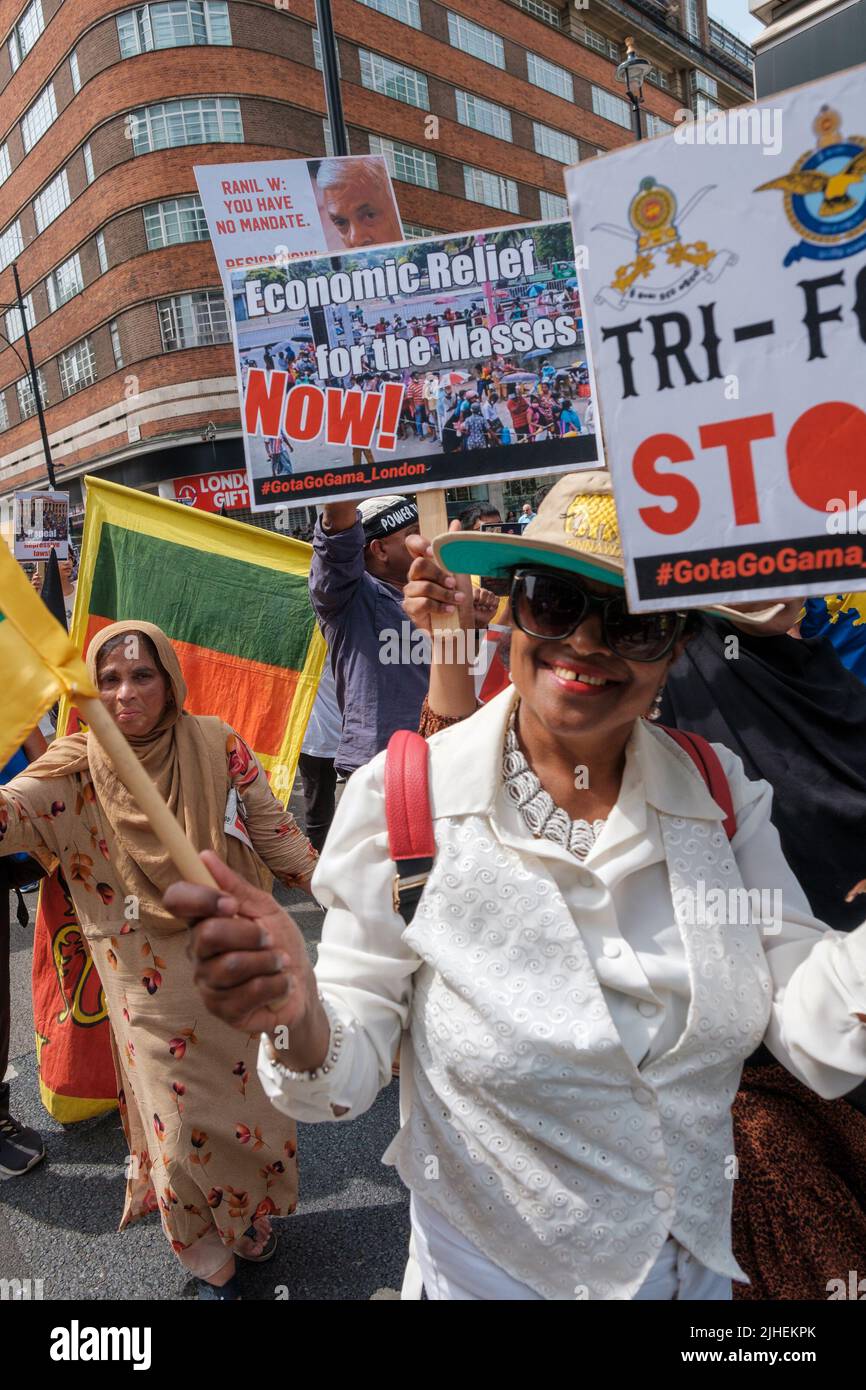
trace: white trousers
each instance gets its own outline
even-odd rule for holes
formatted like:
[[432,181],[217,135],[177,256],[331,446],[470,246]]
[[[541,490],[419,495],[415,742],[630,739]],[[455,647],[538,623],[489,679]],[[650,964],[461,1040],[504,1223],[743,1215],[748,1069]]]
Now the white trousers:
[[[427,1203],[412,1193],[411,1200],[412,1241],[410,1248],[410,1270],[414,1255],[428,1299],[432,1301],[544,1301],[537,1292],[515,1279],[491,1261]],[[732,1298],[731,1280],[707,1269],[671,1237],[667,1240],[644,1283],[634,1296],[635,1300],[670,1301],[726,1301]],[[420,1296],[410,1292],[414,1281],[407,1277],[403,1298]]]

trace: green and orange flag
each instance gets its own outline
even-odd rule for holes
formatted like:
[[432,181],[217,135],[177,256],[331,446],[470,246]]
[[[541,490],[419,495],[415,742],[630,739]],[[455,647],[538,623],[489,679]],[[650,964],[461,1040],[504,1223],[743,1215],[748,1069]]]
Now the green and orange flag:
[[[88,478],[84,534],[69,648],[84,651],[96,631],[124,618],[150,621],[163,629],[175,647],[189,692],[186,707],[189,713],[220,716],[243,736],[266,768],[275,794],[286,802],[326,651],[307,596],[311,546],[268,531],[209,514],[95,478]],[[35,934],[32,979],[40,1090],[44,1107],[61,1123],[73,1123],[113,1108],[116,1091],[104,994],[61,872],[43,882]],[[34,720],[57,696],[49,679],[32,703]],[[58,730],[67,730],[69,701],[61,708]],[[53,623],[32,590],[25,597]]]
[[162,628],[174,646],[188,687],[187,711],[221,717],[240,733],[266,767],[275,795],[287,802],[326,651],[308,597],[308,576],[312,550],[306,543],[95,478],[88,478],[85,523],[71,640],[84,653],[95,632],[117,620],[146,620]]

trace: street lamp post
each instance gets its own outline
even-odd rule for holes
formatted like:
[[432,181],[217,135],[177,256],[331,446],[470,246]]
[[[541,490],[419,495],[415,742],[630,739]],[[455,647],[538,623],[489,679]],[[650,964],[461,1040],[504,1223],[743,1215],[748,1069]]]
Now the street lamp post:
[[39,424],[49,484],[52,490],[56,490],[57,485],[55,476],[37,371],[33,354],[26,314],[18,272],[17,263],[13,262],[12,268],[18,307],[21,319],[29,368],[29,372]]
[[634,112],[636,139],[640,141],[643,137],[640,109],[644,81],[652,68],[652,62],[636,55],[633,37],[627,37],[625,41],[627,52],[626,60],[617,67],[615,75],[617,80],[625,85],[628,98],[631,103]]
[[344,156],[349,154],[348,135],[343,109],[338,64],[336,41],[329,0],[315,0],[315,13],[321,53],[326,102],[334,156]]

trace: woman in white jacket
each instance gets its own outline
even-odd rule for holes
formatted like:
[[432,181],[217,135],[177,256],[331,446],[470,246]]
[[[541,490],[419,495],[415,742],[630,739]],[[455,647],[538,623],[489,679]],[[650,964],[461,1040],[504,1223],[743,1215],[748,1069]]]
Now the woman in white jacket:
[[744,1278],[731,1252],[730,1221],[734,1160],[730,1110],[744,1060],[762,1039],[784,1066],[824,1097],[843,1095],[866,1076],[866,929],[836,935],[814,918],[780,851],[766,783],[747,781],[738,758],[718,745],[737,823],[732,841],[724,834],[724,813],[686,753],[646,719],[686,629],[684,614],[631,615],[625,607],[617,519],[604,474],[561,478],[522,537],[458,532],[436,541],[436,556],[453,571],[512,575],[512,686],[476,714],[430,739],[430,801],[437,855],[410,927],[395,911],[384,802],[384,753],[356,773],[347,787],[312,886],[328,912],[314,974],[297,929],[281,908],[208,857],[224,895],[186,884],[169,889],[171,912],[196,918],[197,979],[208,1007],[243,1030],[263,1030],[259,1075],[274,1104],[301,1121],[350,1120],[369,1107],[389,1076],[400,1035],[404,1125],[386,1154],[411,1190],[414,1240],[428,1296],[441,1299],[727,1299],[732,1278]]

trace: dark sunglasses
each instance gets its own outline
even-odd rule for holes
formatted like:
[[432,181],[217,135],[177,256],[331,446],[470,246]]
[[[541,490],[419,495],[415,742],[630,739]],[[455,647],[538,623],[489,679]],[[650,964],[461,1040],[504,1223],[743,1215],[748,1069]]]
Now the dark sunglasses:
[[602,598],[590,592],[577,578],[548,570],[518,569],[512,576],[510,595],[512,617],[516,626],[528,636],[543,640],[565,640],[596,611],[600,614],[604,642],[611,652],[626,660],[637,662],[654,662],[668,654],[685,629],[688,615],[675,612],[633,614],[628,611],[624,594]]

